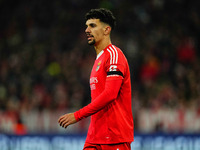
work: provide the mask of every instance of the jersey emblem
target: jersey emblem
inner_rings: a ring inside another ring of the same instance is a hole
[[[99,61],[97,67],[96,66],[96,71],[98,71],[100,67],[101,61]]]

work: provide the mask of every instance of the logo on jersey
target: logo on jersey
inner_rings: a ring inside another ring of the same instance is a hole
[[[99,61],[97,66],[96,71],[98,71],[100,67],[101,63],[101,61]]]
[[[117,71],[117,66],[116,65],[112,65],[109,67],[109,71]]]

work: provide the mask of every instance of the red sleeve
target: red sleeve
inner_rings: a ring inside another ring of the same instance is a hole
[[[92,115],[93,114],[94,114],[102,109],[107,105],[117,98],[118,93],[122,83],[122,79],[120,78],[117,79],[117,81],[116,78],[113,80],[106,80],[105,88],[103,92],[94,100],[91,103],[79,110],[74,113],[76,120],[78,121],[82,119]]]

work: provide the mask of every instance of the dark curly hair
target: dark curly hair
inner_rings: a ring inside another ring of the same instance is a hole
[[[91,9],[87,14],[86,12],[85,18],[86,20],[93,19],[100,19],[100,21],[106,23],[111,26],[112,29],[114,29],[116,25],[116,19],[111,11],[107,9],[103,8],[100,8],[96,9]]]

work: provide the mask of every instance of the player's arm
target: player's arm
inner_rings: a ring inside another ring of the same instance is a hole
[[[94,114],[102,109],[110,103],[117,98],[122,82],[123,78],[120,76],[118,75],[114,77],[107,77],[106,83],[105,84],[105,88],[103,92],[94,100],[89,104],[78,111],[77,110],[74,114],[77,121],[78,121],[82,119],[92,115],[93,114]]]
[[[106,77],[108,78],[106,81],[105,88],[103,92],[93,101],[89,104],[78,111],[77,111],[74,113],[69,113],[64,115],[59,118],[58,122],[62,127],[67,128],[68,125],[73,124],[80,120],[89,116],[97,112],[103,108],[117,98],[118,93],[122,83],[122,77]]]

